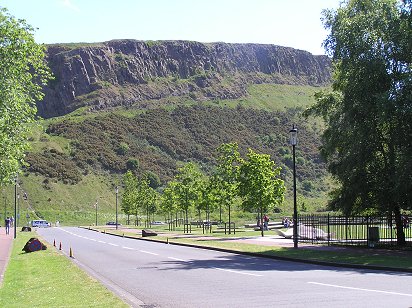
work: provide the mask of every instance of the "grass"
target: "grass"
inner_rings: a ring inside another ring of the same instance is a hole
[[[129,307],[96,280],[90,277],[64,256],[51,246],[47,250],[30,253],[21,252],[21,249],[30,237],[35,237],[34,233],[19,233],[14,243],[10,262],[5,273],[3,284],[0,288],[0,307]]]
[[[239,237],[254,237],[260,235],[260,231],[254,231],[238,232],[234,235],[222,234],[207,234],[203,235],[201,229],[193,228],[192,236],[178,236],[184,234],[181,230],[169,232],[162,228],[157,227],[152,229],[158,232],[158,236],[149,238],[150,240],[184,244],[193,244],[201,246],[208,247],[227,249],[240,252],[256,253],[264,255],[286,258],[291,258],[307,260],[337,263],[355,265],[362,265],[398,268],[412,270],[412,253],[387,250],[375,250],[364,248],[357,248],[321,249],[310,249],[304,248],[298,249],[276,246],[267,246],[230,241],[227,239]],[[100,231],[102,232],[128,236],[137,238],[141,238],[141,233],[131,232],[126,229],[118,230],[112,230],[101,226]],[[266,234],[274,234],[270,232]]]

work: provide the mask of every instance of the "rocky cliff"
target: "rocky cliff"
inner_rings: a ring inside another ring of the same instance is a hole
[[[55,78],[45,90],[45,99],[38,103],[38,112],[40,116],[47,118],[66,114],[86,105],[92,110],[104,109],[116,106],[150,105],[150,101],[178,97],[197,101],[216,99],[238,98],[247,95],[246,88],[248,84],[259,83],[276,83],[324,85],[330,82],[330,60],[325,56],[316,56],[304,51],[272,45],[212,43],[208,44],[184,41],[150,41],[119,40],[95,44],[83,44],[49,45],[47,51],[47,60]]]

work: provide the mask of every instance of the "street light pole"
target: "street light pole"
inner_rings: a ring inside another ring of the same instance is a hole
[[[116,231],[118,228],[118,188],[116,185]]]
[[[18,178],[16,174],[15,181],[14,198],[14,219],[13,223],[14,229],[14,239],[16,239],[17,231],[17,220],[16,222],[17,214],[17,190]]]
[[[297,211],[296,190],[296,172],[295,151],[295,147],[297,144],[297,128],[293,125],[292,129],[290,131],[290,144],[292,145],[293,155],[293,191],[294,203],[293,224],[293,238],[294,248],[298,248],[298,218]]]
[[[97,226],[98,222],[98,215],[97,217],[98,209],[98,199],[96,199],[95,208],[95,226]]]

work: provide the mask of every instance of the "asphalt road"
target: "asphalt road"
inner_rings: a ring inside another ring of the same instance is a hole
[[[133,307],[316,307],[412,307],[412,275],[407,273],[387,272],[329,267],[292,262],[288,262],[194,248],[116,237],[79,228],[67,228],[39,228],[38,233],[52,245],[54,240],[58,249],[61,241],[63,252],[68,255],[71,248],[77,264],[99,279]]]

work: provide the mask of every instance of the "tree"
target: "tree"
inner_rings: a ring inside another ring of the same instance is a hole
[[[121,208],[124,213],[128,216],[128,220],[129,222],[129,217],[135,213],[136,213],[137,201],[137,195],[138,183],[137,179],[131,171],[129,169],[123,177],[124,189],[122,196],[121,204]],[[137,215],[136,218],[137,220]]]
[[[34,121],[37,110],[35,103],[43,98],[42,87],[52,77],[45,61],[44,47],[35,43],[33,35],[34,29],[23,20],[19,20],[10,15],[5,8],[0,8],[0,184],[10,183],[22,165],[28,145],[27,139]]]
[[[169,218],[170,222],[173,218],[173,214],[176,214],[176,224],[177,222],[177,218],[178,202],[176,194],[176,190],[177,182],[173,181],[169,181],[163,192],[161,200],[161,208],[164,213],[168,213]]]
[[[274,162],[270,159],[270,155],[255,153],[253,150],[249,149],[247,156],[247,160],[240,166],[239,183],[239,192],[243,198],[242,209],[252,212],[260,212],[261,226],[263,226],[262,218],[264,213],[283,203],[285,190],[284,181],[279,178],[281,168],[276,166]],[[264,236],[263,228],[261,228],[262,236]]]
[[[325,27],[331,31],[324,43],[325,49],[333,60],[333,92],[316,94],[317,103],[305,113],[323,116],[327,126],[323,135],[321,152],[326,160],[329,170],[340,185],[333,193],[330,207],[348,214],[374,211],[378,213],[394,213],[397,227],[398,245],[406,244],[401,221],[401,209],[412,209],[412,137],[412,42],[411,0],[405,0],[401,3],[395,0],[348,0],[337,10],[327,10],[323,12]]]
[[[195,164],[190,162],[179,168],[178,173],[175,178],[176,185],[175,188],[175,194],[179,202],[179,206],[185,213],[185,224],[189,223],[188,217],[188,213],[189,209],[193,207],[195,203],[199,201],[200,195],[200,181],[202,174]]]
[[[221,144],[217,150],[219,154],[217,161],[218,163],[216,170],[212,178],[214,182],[213,186],[215,187],[216,193],[222,205],[228,209],[229,231],[229,235],[231,232],[231,206],[238,195],[238,185],[239,167],[242,161],[238,149],[238,143],[229,143],[227,144]]]

